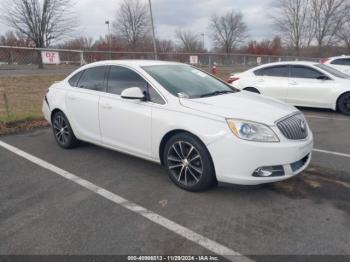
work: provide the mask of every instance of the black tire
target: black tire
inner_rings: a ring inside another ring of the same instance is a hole
[[[244,89],[246,91],[247,91],[258,94],[260,94],[259,90],[257,90],[257,89],[252,87],[249,87]]]
[[[350,115],[350,92],[344,94],[338,99],[337,106],[338,110],[343,114],[346,115]]]
[[[212,187],[216,184],[216,179],[214,167],[209,153],[204,144],[195,137],[187,133],[181,133],[171,137],[167,142],[163,154],[163,158],[166,169],[167,168],[169,177],[177,186],[185,190],[193,192],[198,192],[206,190]]]
[[[70,149],[74,148],[78,146],[80,142],[75,136],[73,131],[67,118],[64,114],[63,112],[59,111],[53,115],[52,120],[52,125],[54,136],[56,141],[59,146],[65,149]]]

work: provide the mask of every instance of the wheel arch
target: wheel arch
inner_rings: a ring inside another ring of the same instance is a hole
[[[195,134],[189,131],[182,129],[173,129],[175,130],[168,131],[162,138],[159,148],[159,156],[160,162],[163,167],[164,163],[163,155],[166,144],[169,140],[172,137],[178,134],[182,133],[186,133],[194,137],[204,145],[208,152],[214,167],[214,164],[211,156],[210,153],[205,144],[201,138]]]
[[[52,123],[53,117],[57,112],[61,112],[65,115],[67,115],[63,112],[64,111],[58,108],[56,108],[52,110],[50,115],[50,119]]]
[[[73,124],[70,118],[65,112],[62,108],[58,107],[56,107],[51,111],[50,118],[52,124],[52,119],[55,113],[56,114],[58,112],[62,112],[68,120],[71,127],[76,137],[80,139],[79,132],[78,134],[77,130]]]
[[[338,103],[340,98],[344,95],[349,93],[350,95],[350,90],[347,90],[345,91],[338,95],[338,96],[335,103],[334,108],[337,112],[338,109]]]

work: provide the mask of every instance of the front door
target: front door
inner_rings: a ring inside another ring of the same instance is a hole
[[[149,158],[151,155],[151,142],[152,104],[146,101],[136,100],[129,100],[121,98],[120,94],[124,89],[132,87],[138,87],[143,90],[147,90],[147,83],[139,74],[132,70],[121,66],[111,66],[109,71],[107,85],[107,93],[101,95],[99,103],[99,112],[101,133],[103,143],[111,147]]]

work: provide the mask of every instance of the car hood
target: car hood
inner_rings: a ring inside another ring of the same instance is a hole
[[[260,95],[244,91],[241,92],[204,98],[194,99],[187,99],[181,98],[180,103],[184,106],[191,109],[226,118],[231,118],[242,119],[262,123],[269,125],[274,125],[276,121],[286,116],[299,111],[294,107],[274,99],[265,97]]]

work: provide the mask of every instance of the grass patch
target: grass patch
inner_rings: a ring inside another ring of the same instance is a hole
[[[64,77],[63,75],[37,75],[35,76],[8,76],[0,77],[0,123],[5,124],[11,122],[42,119],[42,115],[41,110],[43,98],[49,86],[56,81],[61,81]]]
[[[39,127],[47,126],[47,124],[43,117],[41,110],[43,98],[49,86],[56,81],[64,79],[65,75],[36,75],[34,76],[4,76],[0,77],[0,135],[29,130]]]

